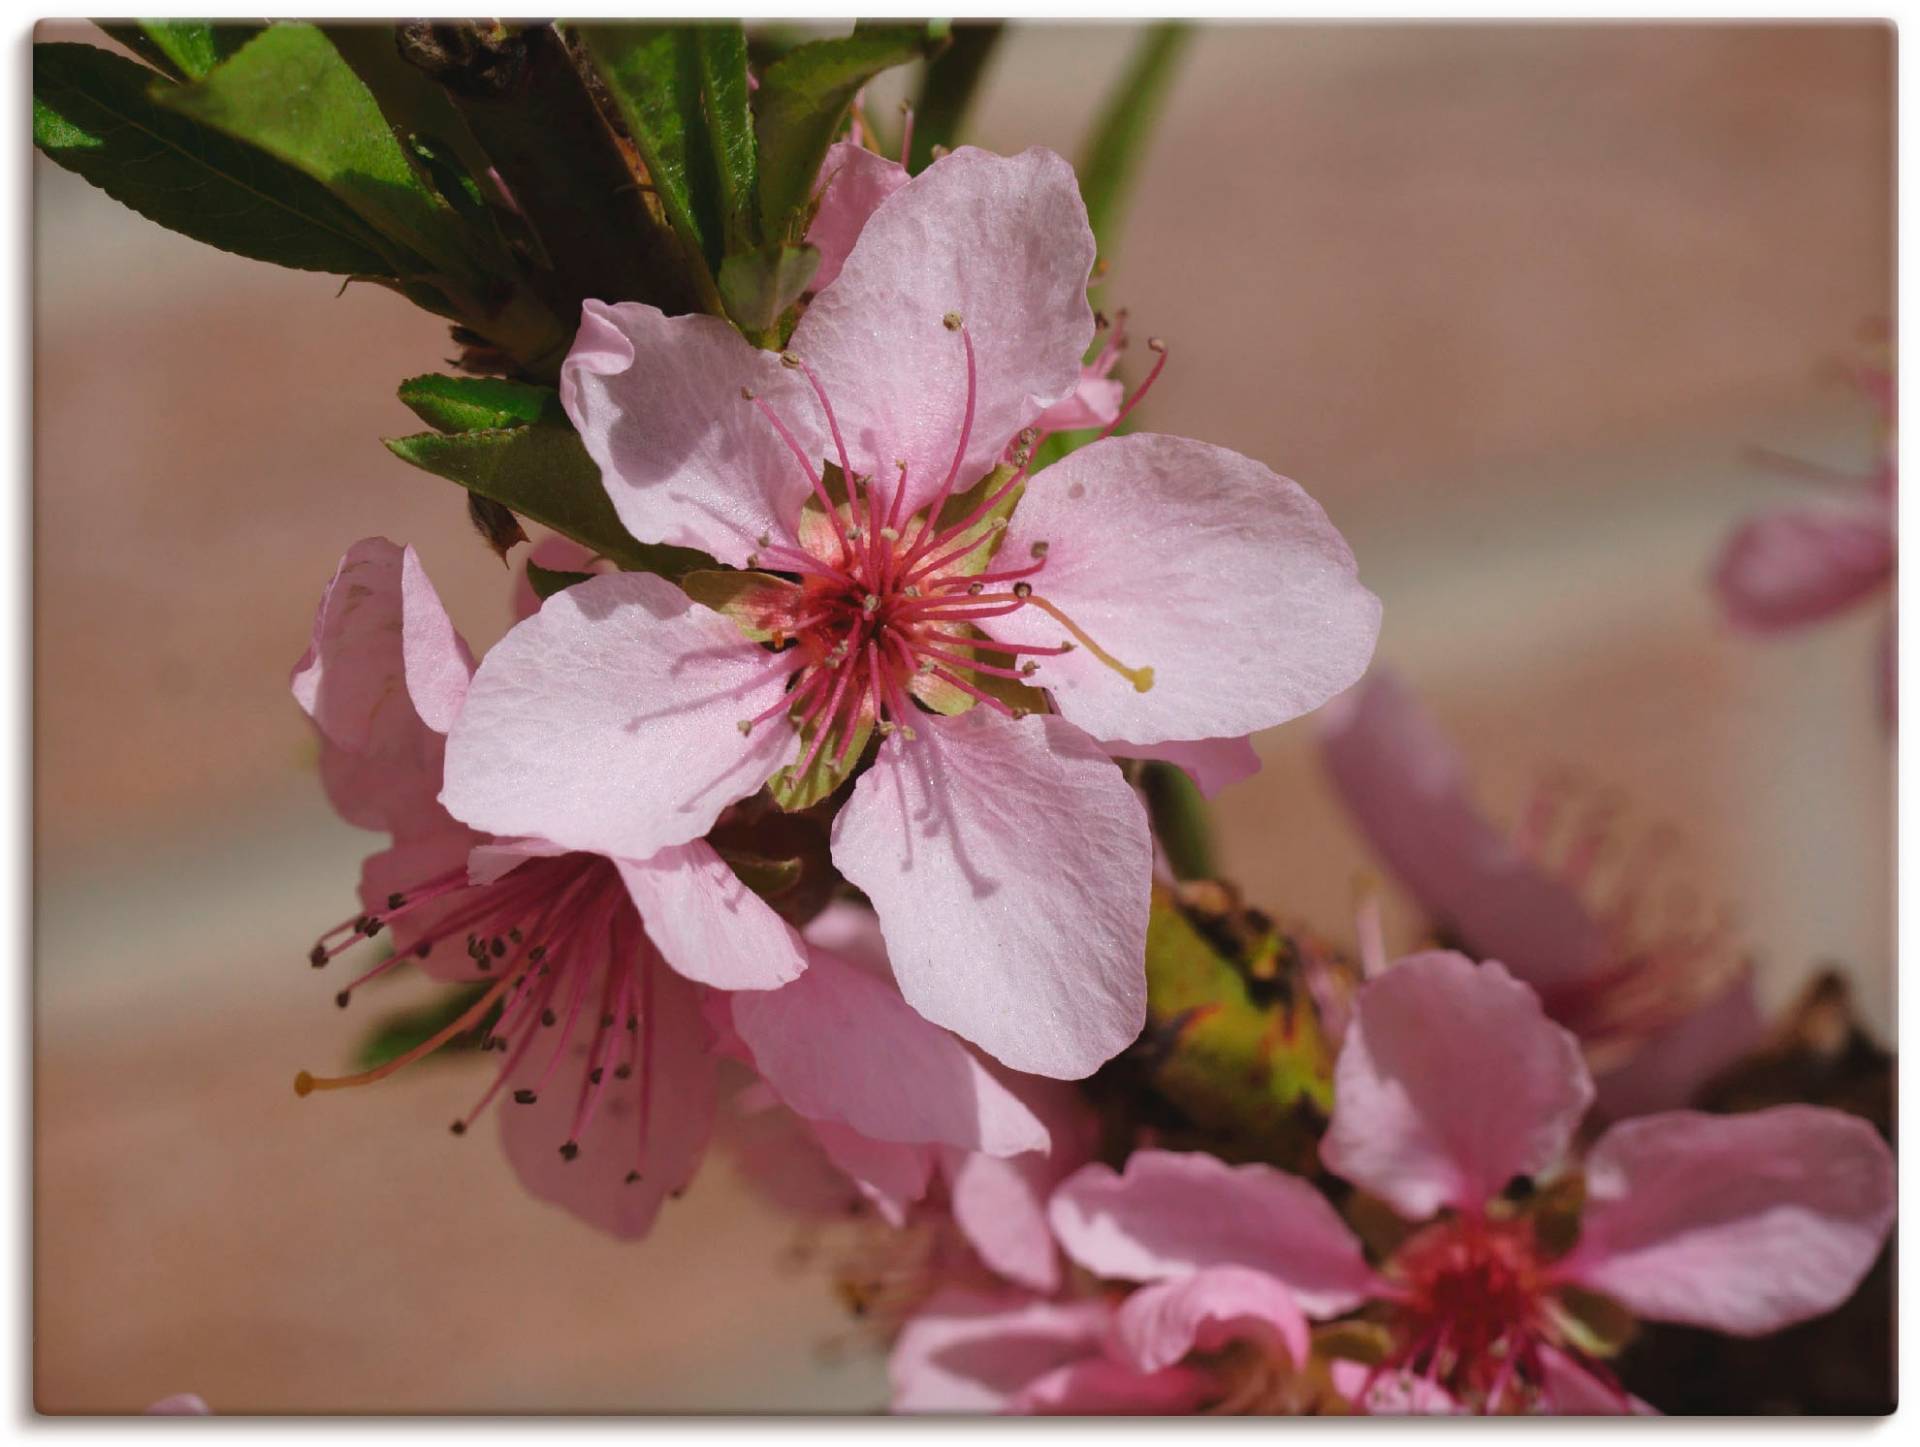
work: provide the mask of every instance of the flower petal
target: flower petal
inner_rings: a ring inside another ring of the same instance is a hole
[[[959,443],[967,394],[965,352],[960,336],[943,324],[949,313],[962,317],[976,358],[977,392],[969,441],[957,485],[963,488],[990,469],[1015,434],[1075,388],[1094,324],[1085,292],[1096,249],[1071,165],[1039,147],[1009,158],[964,146],[929,167],[874,210],[833,284],[818,295],[794,330],[790,347],[815,370],[835,411],[856,471],[892,484],[896,459],[907,462],[909,495],[917,507],[944,483]]]
[[[1205,798],[1212,799],[1226,788],[1259,772],[1262,762],[1248,737],[1165,742],[1152,745],[1136,745],[1120,742],[1102,744],[1111,755],[1124,758],[1151,759],[1176,765],[1186,773]]]
[[[837,142],[828,149],[820,174],[822,179],[817,207],[805,239],[821,253],[809,290],[820,293],[833,283],[862,230],[880,204],[908,183],[909,175],[903,166],[852,142]]]
[[[873,1140],[838,1122],[821,1120],[807,1122],[830,1162],[849,1179],[889,1225],[897,1229],[905,1225],[909,1207],[924,1196],[932,1178],[937,1154],[931,1147]]]
[[[188,1416],[211,1415],[211,1409],[199,1395],[194,1393],[178,1393],[158,1400],[145,1409],[145,1415],[179,1415]]]
[[[1687,1106],[1707,1081],[1757,1047],[1765,1037],[1766,1025],[1754,993],[1751,970],[1742,970],[1732,984],[1666,1029],[1649,1037],[1617,1068],[1597,1077],[1595,1116],[1608,1122]]]
[[[1230,1264],[1204,1268],[1181,1278],[1148,1284],[1133,1292],[1118,1309],[1113,1339],[1123,1358],[1142,1371],[1155,1371],[1177,1364],[1192,1351],[1215,1352],[1236,1341],[1251,1340],[1282,1345],[1296,1368],[1305,1364],[1310,1350],[1309,1325],[1301,1307],[1283,1283],[1260,1271]]]
[[[569,538],[557,534],[544,537],[530,549],[525,560],[549,571],[587,573],[599,571],[596,553]],[[538,611],[542,600],[534,591],[525,565],[516,571],[512,594],[512,614],[515,622],[523,621]]]
[[[1587,1205],[1580,1243],[1560,1267],[1564,1277],[1615,1297],[1640,1317],[1702,1326],[1736,1335],[1760,1335],[1827,1312],[1847,1299],[1876,1259],[1893,1222],[1895,1185],[1892,1155],[1876,1131],[1863,1120],[1823,1107],[1788,1105],[1732,1117],[1680,1111],[1623,1122],[1604,1133],[1587,1159]]]
[[[443,755],[442,736],[421,719],[408,687],[409,653],[417,651],[424,663],[449,644],[466,650],[449,626],[409,648],[408,623],[445,615],[414,559],[412,578],[407,571],[412,552],[377,536],[356,542],[342,558],[317,610],[310,645],[291,675],[291,691],[323,739],[321,774],[330,801],[347,822],[405,837],[444,830],[447,819],[436,802]]]
[[[664,966],[650,963],[652,1020],[643,1030],[648,1045],[629,1081],[609,1080],[587,1127],[578,1135],[579,1155],[570,1161],[561,1154],[589,1071],[590,1037],[575,1035],[550,1078],[540,1084],[552,1052],[537,1042],[517,1071],[513,1085],[540,1089],[535,1104],[504,1103],[497,1108],[505,1151],[525,1189],[603,1231],[628,1240],[647,1234],[664,1202],[687,1187],[696,1173],[711,1135],[716,1106],[715,1059],[701,1015],[697,988]],[[637,1169],[641,1178],[630,1182],[627,1175]]]
[[[1557,1416],[1658,1415],[1657,1410],[1633,1395],[1600,1379],[1564,1352],[1543,1344],[1535,1352],[1542,1374],[1540,1412]]]
[[[903,1327],[888,1362],[894,1412],[992,1412],[1002,1410],[1023,1387],[1056,1368],[1097,1354],[1112,1313],[1099,1301],[1057,1303],[1035,1300],[1018,1293],[991,1294],[948,1287],[938,1293]]]
[[[1064,655],[1039,657],[1033,684],[1052,689],[1062,714],[1100,738],[1143,744],[1243,736],[1313,710],[1360,678],[1372,655],[1380,621],[1380,602],[1359,582],[1352,552],[1316,502],[1295,483],[1232,451],[1184,438],[1136,433],[1089,444],[1038,474],[1027,486],[997,557],[1019,567],[1043,550],[1044,568],[1030,580],[1035,591],[1128,668],[1153,670],[1152,685],[1145,692],[1083,645]],[[1064,641],[1064,627],[1040,608],[1032,606],[982,625],[1001,641],[1047,645]]]
[[[1408,1370],[1375,1371],[1363,1362],[1337,1358],[1330,1363],[1330,1376],[1335,1388],[1362,1413],[1379,1416],[1446,1416],[1463,1414],[1461,1406],[1445,1389]]]
[[[612,304],[588,300],[583,306],[581,327],[559,377],[562,403],[597,465],[620,520],[638,540],[699,549],[732,566],[746,566],[762,535],[790,538],[810,486],[806,472],[758,407],[741,394],[747,388],[777,414],[815,466],[826,455],[824,427],[806,380],[716,316],[692,315],[669,318],[652,306],[635,302]]]
[[[476,665],[469,647],[454,627],[412,546],[403,551],[401,592],[404,675],[409,696],[422,723],[444,736],[459,710]]]
[[[1199,1370],[1176,1367],[1146,1375],[1104,1357],[1092,1357],[1055,1368],[1017,1392],[1005,1409],[1008,1413],[1032,1415],[1172,1415],[1192,1412],[1217,1391],[1210,1377]]]
[[[1591,1081],[1575,1036],[1546,1019],[1536,995],[1495,962],[1477,966],[1462,955],[1438,951],[1406,957],[1361,990],[1335,1070],[1334,1111],[1319,1151],[1326,1167],[1382,1199],[1410,1221],[1424,1220],[1445,1206],[1475,1210],[1498,1195],[1513,1177],[1538,1175],[1560,1158],[1593,1097]]]
[[[1145,1018],[1144,956],[1152,850],[1143,808],[1114,765],[1094,741],[1057,716],[1008,719],[984,706],[952,719],[917,719],[915,740],[892,734],[838,816],[832,834],[833,861],[874,903],[900,989],[913,1007],[1017,1070],[1060,1078],[1083,1078],[1137,1037]]]
[[[791,751],[792,729],[778,714],[743,737],[737,724],[778,703],[785,682],[763,650],[743,639],[730,623],[656,576],[615,572],[563,590],[487,652],[448,740],[443,804],[471,826],[501,835],[537,835],[568,848],[639,860],[704,835],[727,804],[758,790]]]
[[[1714,567],[1713,584],[1729,623],[1753,633],[1775,633],[1834,616],[1890,582],[1894,564],[1894,542],[1890,516],[1867,510],[1799,509],[1764,514],[1745,523],[1729,537]]]
[[[1038,1117],[958,1040],[914,1011],[892,985],[822,950],[813,949],[805,973],[779,990],[737,993],[730,1001],[734,1029],[751,1051],[755,1067],[790,1108],[811,1119],[837,1121],[874,1140],[910,1144],[943,1144],[1000,1155],[1046,1149],[1050,1137]]]
[[[1064,1083],[1023,1075],[1009,1080],[1010,1087],[1034,1110],[1050,1135],[1050,1148],[1001,1158],[978,1152],[946,1152],[950,1207],[956,1224],[983,1262],[1000,1277],[1043,1293],[1056,1292],[1061,1282],[1059,1251],[1047,1218],[1047,1203],[1057,1185],[1092,1157],[1099,1126],[1078,1090]]]
[[[1435,922],[1478,958],[1500,959],[1521,980],[1541,989],[1576,979],[1597,968],[1606,958],[1605,934],[1573,890],[1546,874],[1485,820],[1470,798],[1459,755],[1397,676],[1377,671],[1323,713],[1323,758],[1347,809],[1376,852]]]
[[[1380,1283],[1364,1260],[1361,1245],[1327,1199],[1303,1179],[1259,1163],[1230,1166],[1211,1155],[1146,1149],[1129,1156],[1123,1176],[1102,1163],[1086,1166],[1062,1185],[1051,1202],[1050,1218],[1064,1251],[1101,1277],[1140,1281],[1176,1279],[1202,1268],[1232,1264],[1262,1272],[1286,1285],[1303,1309],[1316,1316],[1335,1315],[1355,1307],[1378,1291]]]
[[[395,895],[406,895],[454,874],[464,866],[473,847],[484,838],[442,815],[446,828],[406,839],[363,859],[359,894],[363,908],[370,914],[394,915],[390,902]],[[425,904],[416,905],[388,920],[388,943],[395,954],[404,953],[459,912],[471,906],[475,897],[471,890],[456,889]],[[429,975],[451,981],[471,982],[473,961],[458,947],[437,948],[416,962]]]
[[[670,847],[640,861],[621,859],[615,861],[649,938],[675,970],[696,982],[730,991],[769,991],[797,978],[808,967],[805,950],[796,931],[740,880],[709,843],[699,840]]]

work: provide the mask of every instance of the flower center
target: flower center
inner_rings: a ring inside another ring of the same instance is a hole
[[[466,1009],[427,1039],[373,1069],[344,1077],[317,1077],[302,1070],[294,1080],[297,1095],[372,1084],[464,1037],[479,1032],[481,1048],[505,1055],[495,1078],[469,1112],[451,1125],[461,1135],[514,1079],[530,1081],[511,1091],[515,1103],[536,1104],[577,1040],[587,1040],[587,1062],[560,1154],[572,1161],[609,1080],[627,1081],[640,1071],[641,1104],[629,1183],[640,1180],[644,1169],[651,1089],[652,981],[660,963],[613,864],[598,855],[571,853],[528,860],[489,884],[470,886],[465,864],[388,897],[386,909],[345,920],[321,937],[308,956],[320,968],[357,943],[391,929],[396,950],[341,989],[335,1001],[344,1008],[359,985],[440,951],[461,947],[468,963],[452,982],[485,987]]]
[[[1012,718],[1025,710],[990,691],[992,679],[1021,683],[1033,677],[1041,659],[1082,648],[1144,692],[1153,685],[1153,669],[1130,667],[1113,656],[1055,604],[1035,591],[1035,579],[1045,570],[1049,544],[1035,541],[1028,556],[1001,567],[991,556],[1042,437],[1030,428],[1009,442],[976,507],[950,508],[973,431],[977,390],[976,358],[970,336],[957,313],[944,318],[965,349],[966,387],[958,442],[942,483],[927,501],[908,510],[908,465],[900,462],[887,482],[855,473],[834,410],[818,377],[802,359],[788,352],[782,361],[805,375],[825,415],[836,451],[845,500],[836,499],[792,432],[761,398],[743,392],[780,435],[808,478],[824,520],[802,530],[801,547],[764,540],[751,563],[795,576],[767,620],[774,651],[768,667],[789,673],[793,683],[778,703],[739,725],[743,733],[777,714],[788,713],[804,740],[796,772],[804,774],[835,738],[834,764],[842,766],[871,728],[913,738],[914,698],[953,689]],[[1046,613],[1066,634],[1058,644],[1006,643],[984,636],[977,625],[1029,609]]]

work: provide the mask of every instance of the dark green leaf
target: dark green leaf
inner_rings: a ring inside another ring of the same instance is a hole
[[[596,574],[544,568],[530,559],[525,563],[529,585],[537,598],[543,602],[553,594],[579,583],[591,580]]]
[[[144,20],[121,22],[101,22],[102,30],[177,79],[190,80],[199,78],[236,51],[264,27],[254,23],[220,23],[186,20]]]
[[[433,1038],[474,1007],[489,988],[482,984],[451,989],[439,998],[418,1007],[393,1012],[378,1020],[356,1049],[355,1068],[361,1071],[373,1070]],[[490,1021],[498,1016],[496,1012],[473,1029],[457,1036],[425,1059],[432,1059],[475,1048]]]
[[[948,44],[929,60],[914,113],[914,126],[909,159],[909,170],[918,175],[929,164],[935,147],[953,148],[962,137],[968,111],[994,49],[1004,30],[1002,22],[963,22],[953,26]]]
[[[923,24],[858,25],[851,36],[809,43],[793,49],[766,70],[754,99],[760,161],[759,180],[762,233],[770,243],[800,241],[804,216],[826,150],[840,131],[855,93],[879,72],[921,57],[929,47],[929,31]]]
[[[265,150],[324,185],[372,227],[431,263],[435,272],[470,288],[483,280],[473,235],[454,212],[425,185],[365,85],[316,26],[276,23],[199,81],[155,92],[161,105]]]
[[[144,66],[92,46],[58,43],[34,46],[34,139],[50,158],[150,220],[202,242],[247,257],[291,267],[347,275],[394,276],[397,254],[321,184],[259,150],[153,104],[149,87],[169,88]]]
[[[1142,36],[1127,70],[1113,90],[1087,143],[1078,169],[1082,192],[1102,262],[1112,263],[1131,185],[1174,74],[1177,62],[1191,35],[1190,25],[1169,21],[1150,25]]]
[[[717,284],[729,316],[741,328],[750,333],[765,333],[797,301],[812,279],[819,262],[819,252],[813,246],[782,246],[771,252],[747,252],[727,257],[722,263]]]
[[[386,446],[404,461],[458,483],[480,495],[571,538],[623,568],[653,572],[671,577],[711,561],[691,550],[639,543],[625,532],[602,485],[599,471],[570,425],[544,422],[532,425],[449,435],[433,432],[386,440]]]
[[[496,378],[427,374],[405,380],[398,389],[398,399],[429,425],[446,434],[509,428],[541,421],[560,422],[565,420],[556,391],[550,388]]]
[[[751,109],[745,30],[738,22],[694,26],[701,81],[701,97],[718,198],[724,251],[729,254],[746,251],[759,243],[757,204],[757,144]]]

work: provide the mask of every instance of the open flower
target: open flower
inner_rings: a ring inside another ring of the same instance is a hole
[[[878,747],[833,825],[833,859],[876,907],[900,989],[913,1007],[1019,1071],[1084,1077],[1134,1038],[1142,1023],[1151,847],[1143,809],[1110,758],[1243,737],[1312,709],[1357,679],[1371,653],[1380,613],[1339,534],[1303,490],[1245,457],[1197,442],[1148,434],[1106,439],[1027,479],[1027,428],[1074,389],[1093,323],[1084,293],[1094,247],[1070,167],[1044,150],[1006,159],[962,148],[900,188],[871,214],[835,279],[808,306],[785,357],[756,350],[720,320],[588,302],[561,393],[624,523],[636,537],[697,547],[737,570],[688,581],[689,593],[650,575],[607,576],[566,590],[489,652],[449,739],[445,803],[471,826],[631,858],[700,838],[724,807],[775,777],[789,798],[831,794]]]
[[[1447,939],[1476,957],[1498,959],[1539,994],[1549,1016],[1580,1037],[1598,1082],[1600,1115],[1613,1118],[1686,1104],[1699,1085],[1757,1045],[1763,1033],[1749,970],[1724,921],[1649,924],[1659,902],[1650,897],[1668,835],[1651,834],[1617,873],[1611,890],[1595,888],[1596,862],[1608,840],[1605,810],[1576,827],[1557,867],[1546,858],[1555,800],[1545,791],[1529,811],[1525,831],[1512,838],[1493,827],[1471,799],[1461,759],[1407,687],[1394,675],[1377,670],[1322,714],[1323,759],[1355,825]]]
[[[1822,1107],[1786,1106],[1734,1117],[1678,1111],[1626,1121],[1603,1134],[1585,1160],[1585,1201],[1575,1245],[1562,1250],[1510,1187],[1547,1176],[1561,1165],[1593,1092],[1575,1037],[1546,1018],[1534,993],[1500,967],[1440,951],[1407,958],[1365,987],[1336,1067],[1334,1112],[1320,1154],[1327,1167],[1396,1212],[1410,1228],[1377,1268],[1327,1198],[1301,1178],[1258,1164],[1231,1166],[1211,1156],[1150,1150],[1134,1153],[1123,1174],[1091,1165],[1060,1187],[1050,1209],[1065,1251],[1100,1277],[1167,1288],[1230,1266],[1272,1279],[1312,1316],[1333,1317],[1361,1308],[1386,1334],[1378,1360],[1346,1378],[1354,1401],[1371,1410],[1640,1411],[1593,1355],[1582,1317],[1597,1293],[1644,1319],[1688,1323],[1738,1335],[1760,1335],[1829,1311],[1849,1297],[1881,1249],[1893,1219],[1894,1173],[1889,1150],[1866,1122]]]
[[[1852,370],[1856,386],[1881,413],[1884,437],[1880,465],[1863,475],[1838,472],[1789,458],[1774,458],[1775,467],[1824,490],[1828,499],[1816,505],[1777,508],[1743,522],[1725,541],[1713,567],[1712,582],[1724,616],[1733,628],[1755,635],[1769,635],[1801,629],[1837,617],[1890,592],[1896,568],[1895,498],[1897,487],[1897,455],[1894,444],[1895,389],[1891,371],[1864,363]],[[1890,721],[1894,712],[1895,645],[1891,619],[1882,635],[1879,692],[1884,714]]]
[[[356,544],[344,557],[320,604],[309,649],[293,672],[292,691],[321,736],[323,781],[343,818],[391,834],[392,846],[367,858],[361,885],[362,910],[322,936],[309,957],[316,967],[375,935],[390,938],[393,952],[339,991],[342,1006],[364,982],[412,964],[439,980],[484,987],[471,1007],[435,1036],[376,1069],[341,1078],[298,1077],[301,1094],[376,1081],[477,1029],[504,1058],[492,1083],[453,1128],[462,1135],[496,1099],[509,1099],[500,1119],[506,1151],[527,1188],[615,1235],[643,1235],[667,1197],[688,1185],[704,1152],[713,1119],[715,1058],[697,984],[768,989],[796,976],[806,964],[798,937],[700,840],[635,859],[567,849],[538,838],[482,835],[453,819],[438,805],[445,730],[459,712],[474,665],[412,550],[375,537]]]

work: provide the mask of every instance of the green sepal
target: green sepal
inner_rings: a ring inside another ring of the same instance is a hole
[[[234,53],[265,27],[252,23],[222,23],[186,20],[138,20],[123,22],[98,22],[103,31],[177,80],[198,79]]]
[[[748,570],[695,569],[677,579],[682,589],[695,601],[727,616],[744,636],[756,642],[778,642],[786,636],[780,621],[792,621],[791,605],[800,595],[794,584],[767,573]]]
[[[292,268],[374,278],[395,278],[407,260],[404,250],[388,243],[323,185],[244,140],[237,140],[155,103],[152,92],[179,90],[136,62],[87,44],[48,43],[33,46],[34,142],[52,161],[74,172],[147,219],[204,244],[247,257]]]
[[[528,559],[525,566],[529,586],[537,598],[543,602],[554,594],[578,583],[590,581],[596,574],[546,568]]]
[[[948,554],[972,540],[976,545],[961,558],[942,567],[941,576],[973,576],[985,571],[998,552],[1007,525],[1024,494],[1025,482],[1011,489],[962,534],[930,553],[930,557]],[[940,510],[935,527],[936,534],[956,525],[980,508],[983,503],[1010,482],[1018,470],[1010,464],[1002,463],[968,489],[949,498]]]
[[[799,241],[804,231],[803,218],[827,150],[845,122],[854,95],[877,73],[922,57],[934,42],[926,24],[860,24],[850,36],[807,43],[788,51],[765,70],[752,102],[758,139],[760,216],[764,238],[771,243]]]
[[[875,727],[870,703],[863,701],[852,719],[853,742],[842,761],[836,761],[846,737],[848,717],[844,707],[836,717],[831,733],[806,772],[798,772],[799,763],[811,748],[819,727],[815,723],[800,731],[795,760],[779,769],[768,782],[769,793],[778,807],[789,812],[803,810],[829,797],[856,771]]]
[[[599,471],[570,425],[543,422],[525,426],[450,434],[431,432],[384,440],[390,451],[416,467],[457,482],[475,493],[575,540],[624,569],[652,572],[672,578],[711,560],[692,550],[638,542],[625,531],[602,484]]]
[[[551,388],[499,378],[425,374],[402,381],[397,392],[399,400],[430,426],[443,433],[461,433],[508,428],[539,422],[564,423],[565,415],[555,391]]]
[[[817,249],[809,245],[780,246],[728,256],[721,265],[717,280],[720,295],[730,318],[744,331],[754,334],[767,334],[800,297],[812,280],[821,258]]]
[[[428,1041],[473,1008],[489,987],[483,984],[453,988],[426,1004],[393,1012],[377,1020],[355,1049],[355,1069],[362,1071],[373,1070]],[[474,1049],[500,1015],[497,1008],[471,1030],[461,1033],[424,1059],[430,1060]]]
[[[1396,1342],[1391,1329],[1382,1323],[1358,1319],[1315,1325],[1311,1332],[1312,1349],[1316,1355],[1332,1359],[1358,1362],[1371,1367],[1389,1360]]]
[[[721,848],[718,852],[739,879],[758,896],[770,902],[790,893],[800,883],[806,862],[798,857],[773,858]]]
[[[1045,696],[1039,691],[1015,680],[942,661],[940,666],[983,692],[1005,704],[1018,716],[1048,712]],[[910,694],[935,712],[947,716],[962,714],[979,705],[980,700],[936,674],[915,672],[908,685]],[[990,653],[982,661],[995,666],[1012,666],[1020,655],[995,655]],[[948,632],[962,632],[982,640],[987,636],[969,625],[949,625]],[[955,648],[955,657],[978,656],[979,650]]]
[[[1616,1356],[1636,1337],[1638,1327],[1634,1315],[1610,1297],[1586,1288],[1563,1284],[1556,1289],[1549,1301],[1548,1308],[1558,1329],[1576,1349],[1592,1357],[1604,1359]]]

